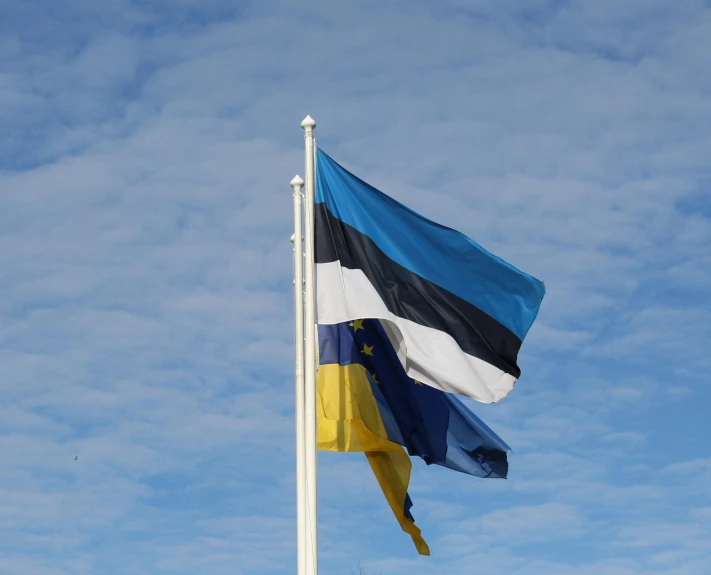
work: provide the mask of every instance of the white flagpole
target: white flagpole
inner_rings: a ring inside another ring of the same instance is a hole
[[[306,497],[305,464],[305,425],[304,410],[305,406],[304,369],[304,299],[302,229],[302,188],[304,181],[297,175],[290,182],[293,192],[294,222],[294,233],[291,239],[293,244],[294,276],[295,361],[295,410],[296,442],[296,488],[297,510],[297,575],[306,575],[306,561],[307,557],[305,501]]]
[[[313,130],[317,123],[308,115],[300,125],[304,129],[306,177],[305,188],[305,258],[304,273],[305,279],[304,328],[305,386],[305,430],[306,498],[308,531],[308,566],[307,575],[318,575],[317,502],[317,463],[316,410],[316,327],[315,304],[314,249],[314,212],[315,190],[314,149]]]

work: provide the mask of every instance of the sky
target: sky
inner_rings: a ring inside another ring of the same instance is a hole
[[[414,515],[433,554],[420,558],[395,521],[362,454],[319,455],[320,573],[343,575],[360,560],[370,575],[701,575],[711,572],[711,301],[711,3],[707,0],[439,0],[248,2],[217,0],[5,0],[0,23],[0,571],[4,575],[278,575],[296,572],[293,413],[292,176],[303,173],[303,117],[315,117],[317,145],[359,177],[439,223],[458,229],[504,259],[545,282],[548,294],[518,358],[523,374],[511,395],[495,405],[467,404],[512,447],[508,480],[484,480],[414,461],[411,491]]]

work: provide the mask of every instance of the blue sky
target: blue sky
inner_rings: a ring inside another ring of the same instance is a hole
[[[321,565],[323,574],[343,574],[360,559],[371,574],[610,575],[699,575],[711,572],[711,389],[709,385],[711,330],[711,74],[711,4],[701,0],[489,1],[229,2],[222,0],[41,0],[5,3],[0,21],[0,524],[0,573],[11,575],[283,574],[295,571],[290,178],[303,171],[302,117],[312,114],[320,147],[357,175],[425,215],[468,234],[490,250],[546,282],[548,296],[519,356],[523,374],[513,393],[499,404],[472,408],[512,446],[510,479],[486,481],[413,462],[413,512],[434,554],[420,558],[394,521],[363,456],[325,453],[320,456]]]

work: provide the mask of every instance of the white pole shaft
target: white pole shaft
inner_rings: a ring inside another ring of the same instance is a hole
[[[307,575],[306,568],[307,553],[306,490],[305,435],[305,419],[304,415],[305,403],[304,372],[304,323],[303,264],[302,195],[301,191],[304,181],[297,175],[291,182],[293,193],[294,221],[293,249],[294,269],[295,368],[295,421],[296,453],[296,489],[297,511],[297,575]]]
[[[314,212],[315,190],[314,149],[313,130],[317,123],[308,115],[300,125],[304,128],[306,177],[305,188],[305,258],[304,273],[305,279],[304,326],[305,388],[305,451],[307,487],[306,491],[309,543],[309,569],[306,575],[318,575],[317,501],[317,485],[316,388],[316,327],[315,304],[314,249]]]

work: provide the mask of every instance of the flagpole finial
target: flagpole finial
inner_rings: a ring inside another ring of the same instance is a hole
[[[297,175],[290,181],[290,186],[295,189],[300,188],[304,185],[304,180],[298,175]]]
[[[316,127],[316,123],[314,119],[309,115],[308,114],[301,123],[301,127],[304,129],[308,129],[308,128],[312,129]]]

